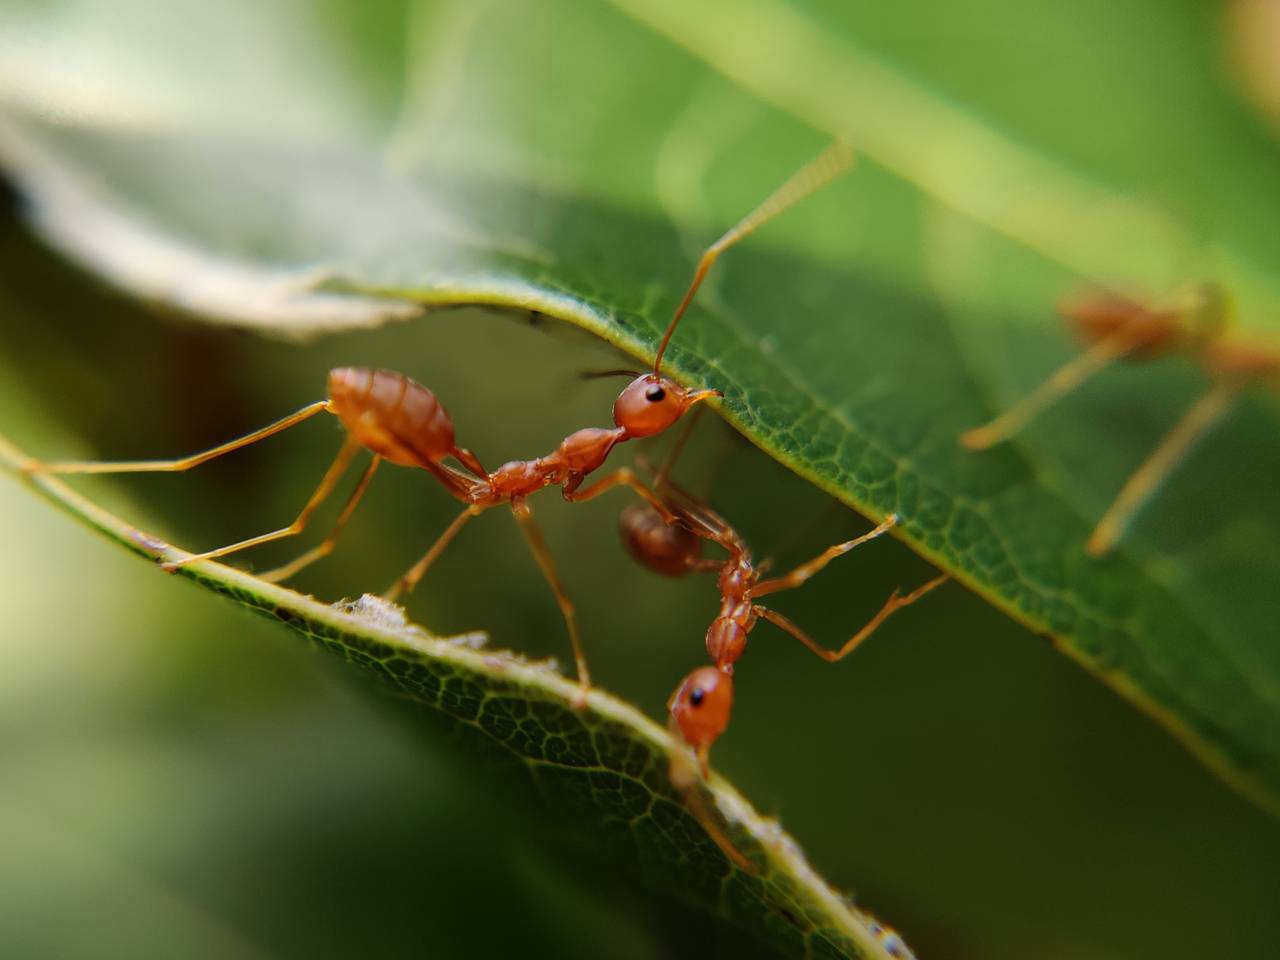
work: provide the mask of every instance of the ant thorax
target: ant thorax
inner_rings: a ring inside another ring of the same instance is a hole
[[[751,589],[757,581],[758,575],[750,558],[744,553],[726,564],[719,574],[718,586],[727,608],[730,604],[746,599]]]
[[[727,673],[732,673],[733,665],[741,656],[745,650],[750,627],[754,625],[755,618],[750,609],[750,604],[746,602],[744,611],[734,611],[740,614],[745,613],[747,622],[741,622],[737,616],[725,615],[716,618],[708,629],[706,636],[706,645],[707,651],[717,668]]]

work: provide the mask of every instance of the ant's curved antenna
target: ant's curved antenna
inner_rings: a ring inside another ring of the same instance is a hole
[[[584,381],[619,376],[625,376],[633,379],[641,375],[639,372],[634,370],[623,368],[618,368],[614,369],[584,370],[578,371],[578,378]]]
[[[691,284],[677,308],[659,346],[655,360],[654,373],[659,374],[664,353],[675,329],[707,273],[720,254],[770,220],[827,184],[852,166],[856,156],[851,146],[843,140],[837,140],[794,174],[758,206],[707,249],[699,261]]]

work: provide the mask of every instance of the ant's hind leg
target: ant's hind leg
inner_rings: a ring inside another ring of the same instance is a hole
[[[384,599],[394,602],[403,594],[412,590],[468,520],[480,513],[480,509],[469,505],[452,521],[418,562],[382,595]]]
[[[169,561],[161,564],[162,569],[171,572],[192,562],[218,558],[254,546],[295,535],[302,531],[315,511],[330,494],[360,448],[360,444],[348,435],[339,452],[317,487],[295,520],[287,526],[272,532],[254,537],[199,554],[191,555],[176,561]]]
[[[798,640],[814,653],[829,663],[837,662],[852,652],[866,639],[895,611],[912,604],[949,579],[949,574],[943,574],[904,596],[900,596],[896,590],[891,595],[879,612],[838,650],[830,650],[820,645],[795,624],[782,614],[758,605],[753,606],[754,611]]]
[[[898,515],[890,514],[886,519],[869,532],[851,540],[831,546],[813,559],[797,567],[783,576],[763,581],[752,588],[749,595],[752,599],[780,591],[798,587],[836,558],[858,546],[882,535],[898,523]]]
[[[512,510],[529,544],[530,548],[556,599],[566,623],[575,659],[580,692],[574,704],[580,709],[586,706],[586,696],[591,686],[589,673],[578,630],[574,605],[566,593],[557,573],[551,554],[526,502],[520,500],[512,502]]]
[[[1160,442],[1144,463],[1134,472],[1099,522],[1087,544],[1086,551],[1092,556],[1103,556],[1115,545],[1137,513],[1163,482],[1212,426],[1220,421],[1230,409],[1236,394],[1236,387],[1230,384],[1220,384],[1205,392]]]
[[[466,448],[455,447],[451,454],[468,470],[477,477],[481,479],[488,479],[488,474],[476,455],[473,452]]]
[[[382,458],[375,455],[364,472],[343,508],[330,532],[322,542],[288,563],[269,571],[258,574],[259,579],[274,583],[281,582],[291,577],[307,566],[332,552],[337,540],[367,488]]]
[[[32,459],[23,463],[20,468],[25,473],[55,473],[59,474],[84,473],[169,472],[184,471],[283,431],[321,412],[331,411],[330,403],[326,400],[311,404],[292,414],[263,428],[205,451],[187,457],[168,460],[122,461],[80,461],[44,462]]]
[[[625,486],[630,488],[652,506],[667,523],[676,523],[680,518],[663,499],[636,476],[629,467],[622,467],[597,480],[585,488],[575,489],[568,486],[563,488],[563,496],[566,501],[575,502],[590,500],[618,486]]]
[[[1074,389],[1091,376],[1111,363],[1131,353],[1139,343],[1140,334],[1133,325],[1126,325],[1093,345],[1061,366],[1032,391],[986,424],[965,431],[959,438],[961,445],[971,450],[979,451],[987,449],[1014,436],[1031,420],[1057,400]]]

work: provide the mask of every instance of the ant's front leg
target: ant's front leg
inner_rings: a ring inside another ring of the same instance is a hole
[[[580,502],[592,499],[616,487],[623,486],[629,487],[652,506],[668,524],[680,523],[680,518],[662,498],[642,481],[629,467],[623,467],[606,475],[585,488],[578,490],[583,478],[576,475],[568,480],[563,486],[563,497],[568,502]]]
[[[812,560],[800,565],[785,575],[760,582],[751,589],[749,596],[753,599],[779,591],[793,589],[800,586],[834,559],[865,543],[882,535],[898,524],[899,518],[897,514],[890,514],[886,519],[866,534],[828,548]]]
[[[851,653],[879,627],[893,612],[912,604],[948,580],[949,574],[943,574],[905,595],[900,595],[896,589],[875,616],[837,650],[831,650],[822,646],[788,618],[776,611],[757,604],[753,605],[753,611],[799,641],[812,652],[829,663],[836,663]]]

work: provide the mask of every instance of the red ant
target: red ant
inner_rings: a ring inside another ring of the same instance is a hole
[[[684,678],[667,703],[673,728],[694,751],[704,778],[709,774],[709,749],[728,727],[732,705],[734,667],[746,649],[748,636],[761,618],[771,622],[830,664],[847,657],[895,611],[912,604],[949,579],[945,573],[903,596],[895,590],[877,613],[836,651],[822,646],[787,617],[756,602],[761,597],[799,587],[837,557],[891,530],[899,520],[893,513],[868,533],[832,546],[782,576],[761,580],[764,565],[756,566],[742,537],[717,513],[668,478],[669,469],[689,433],[685,431],[654,480],[654,488],[665,496],[666,509],[661,511],[648,504],[634,504],[622,512],[620,527],[625,546],[639,563],[660,574],[679,577],[692,572],[717,571],[721,608],[705,634],[706,649],[714,665],[698,668]],[[729,555],[722,561],[702,556],[703,541],[713,541]]]
[[[1202,285],[1192,302],[1158,310],[1126,297],[1105,292],[1062,303],[1059,312],[1089,346],[1084,352],[1062,366],[1027,396],[987,424],[961,434],[960,443],[973,450],[983,450],[1014,435],[1037,413],[1115,360],[1144,360],[1177,352],[1189,356],[1202,366],[1213,382],[1129,478],[1095,528],[1085,548],[1090,555],[1101,556],[1113,548],[1141,508],[1205,433],[1228,413],[1238,394],[1249,385],[1262,382],[1280,390],[1280,348],[1259,341],[1225,335],[1227,307],[1224,291],[1214,284]]]
[[[582,488],[583,479],[601,467],[616,443],[662,433],[697,403],[724,395],[717,389],[690,390],[661,374],[662,359],[677,325],[712,265],[721,253],[852,165],[853,153],[847,145],[838,141],[801,169],[705,251],[659,345],[652,372],[638,376],[619,393],[613,409],[614,428],[585,428],[567,436],[553,452],[532,460],[511,461],[488,473],[473,452],[457,446],[452,418],[429,389],[398,373],[364,368],[338,368],[329,372],[326,397],[268,426],[198,454],[173,460],[109,462],[25,462],[25,473],[181,472],[280,432],[324,411],[336,415],[348,432],[339,453],[294,522],[280,529],[161,565],[170,572],[195,561],[213,559],[300,533],[363,446],[374,454],[329,534],[319,545],[261,577],[280,582],[330,552],[381,461],[428,470],[452,496],[466,505],[419,561],[384,594],[391,601],[412,588],[469,519],[500,503],[509,504],[557,601],[568,628],[584,703],[590,680],[577,629],[573,605],[564,590],[526,498],[545,487],[558,484],[566,501],[587,501],[617,486],[629,486],[661,514],[675,519],[661,500],[625,466]],[[452,457],[463,469],[445,462]]]
[[[831,664],[849,655],[895,611],[913,603],[949,579],[945,573],[902,597],[896,590],[877,613],[838,650],[824,648],[783,615],[755,602],[761,596],[798,587],[837,557],[893,528],[899,518],[892,514],[870,532],[831,547],[782,577],[760,580],[766,564],[755,565],[743,539],[720,515],[669,479],[669,471],[695,424],[693,416],[655,477],[653,488],[663,494],[667,508],[661,512],[649,504],[633,504],[622,511],[619,529],[626,547],[636,561],[661,575],[679,577],[694,572],[717,571],[721,610],[706,632],[706,647],[714,665],[698,668],[683,679],[668,701],[671,731],[692,749],[704,781],[709,775],[709,749],[728,727],[733,701],[733,667],[746,649],[748,635],[762,617],[776,625]],[[757,869],[730,839],[695,786],[695,775],[682,752],[672,753],[669,776],[709,836],[734,864],[751,874]],[[703,541],[713,541],[729,554],[724,561],[703,557]]]

